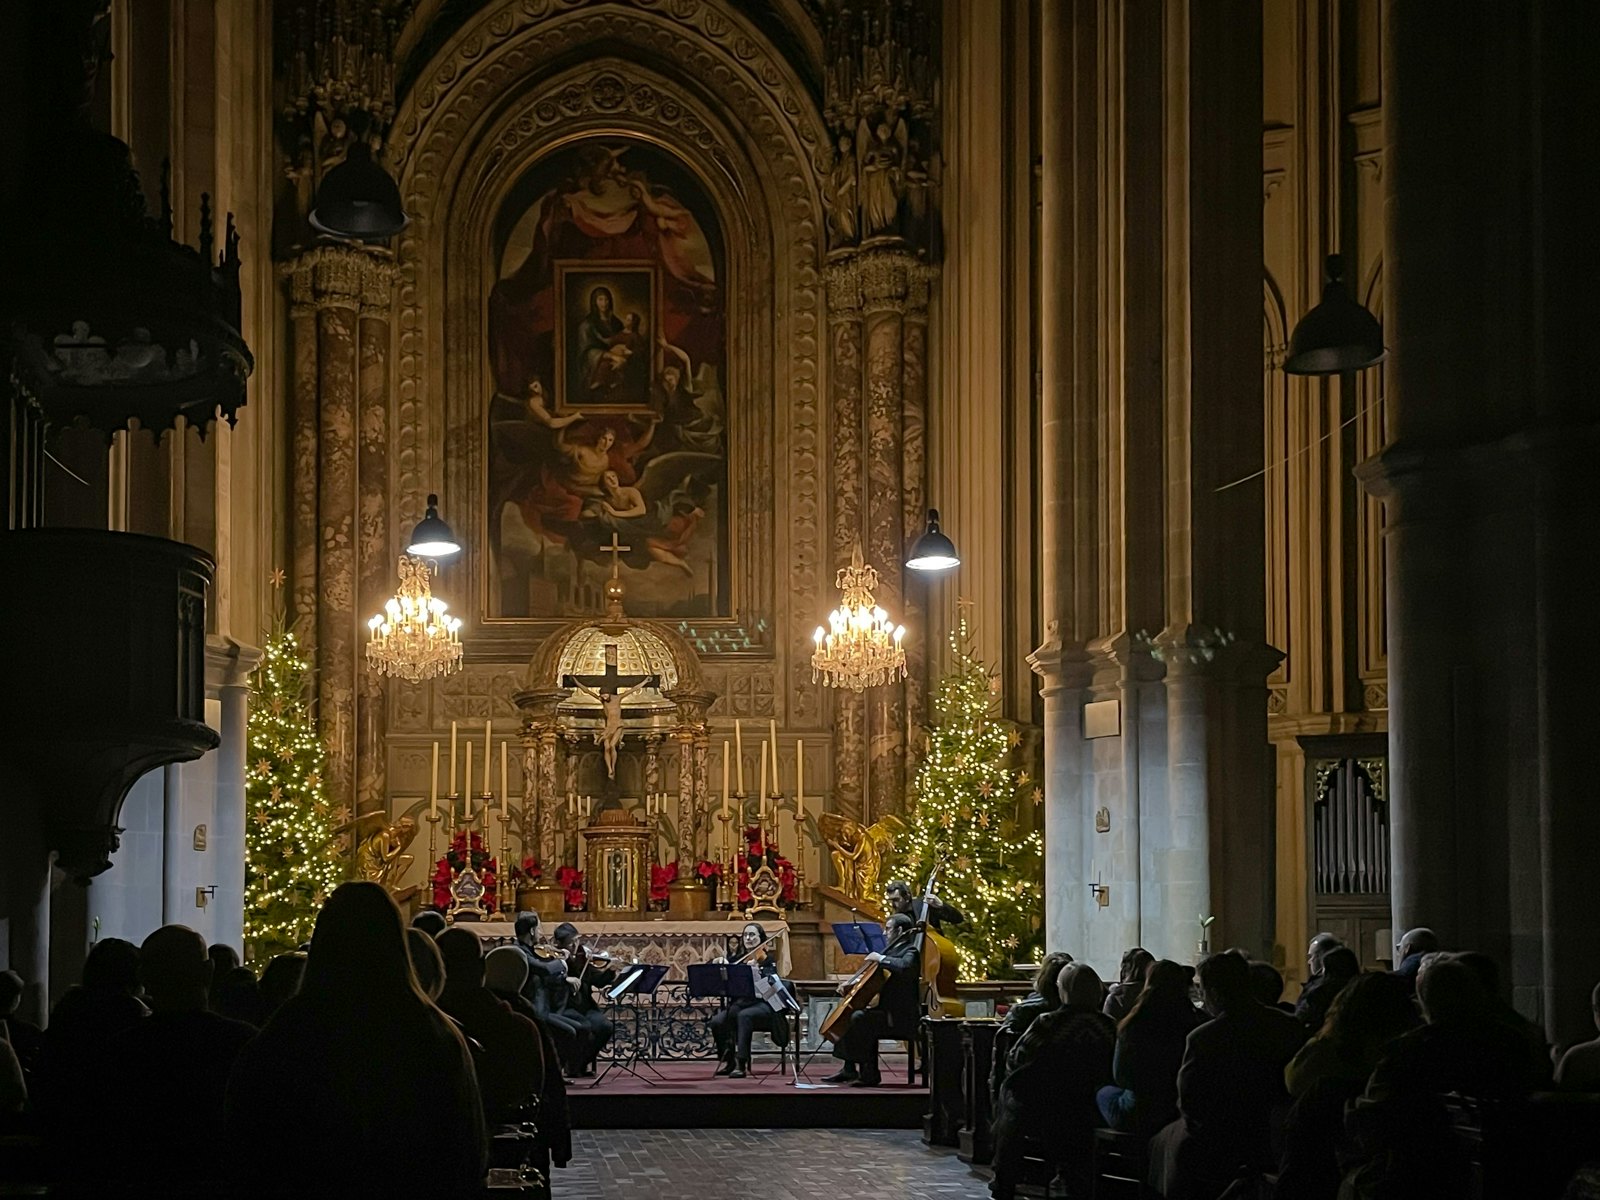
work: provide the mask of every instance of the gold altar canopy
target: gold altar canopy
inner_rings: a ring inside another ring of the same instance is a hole
[[[626,615],[623,584],[614,572],[605,589],[606,615],[570,622],[546,638],[528,665],[527,688],[512,697],[523,716],[527,825],[548,878],[556,864],[577,865],[577,830],[588,815],[575,798],[596,793],[606,799],[672,793],[677,800],[663,820],[663,833],[676,845],[678,858],[693,863],[706,856],[709,740],[707,712],[716,695],[703,690],[699,658],[690,644],[667,624]]]

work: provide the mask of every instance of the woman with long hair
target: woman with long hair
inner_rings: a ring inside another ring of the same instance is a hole
[[[1044,957],[1034,979],[1032,993],[1009,1008],[996,1032],[990,1083],[992,1095],[997,1096],[1005,1078],[1009,1053],[1019,1038],[1038,1017],[1058,1009],[1061,1003],[1058,982],[1061,971],[1074,960],[1067,952],[1053,952]]]
[[[1124,952],[1121,959],[1118,982],[1111,985],[1103,1007],[1104,1014],[1119,1024],[1131,1011],[1143,988],[1147,971],[1155,959],[1149,951],[1141,947],[1133,947]]]
[[[286,1001],[242,1055],[231,1078],[225,1115],[228,1135],[246,1194],[303,1196],[309,1187],[331,1194],[420,1194],[467,1197],[480,1191],[488,1158],[484,1120],[471,1057],[458,1029],[421,990],[408,951],[404,921],[389,893],[375,882],[349,882],[335,890],[318,916],[300,992]]]
[[[1154,960],[1149,962],[1138,997],[1119,1025],[1113,1067],[1113,1085],[1101,1089],[1096,1097],[1102,1116],[1112,1129],[1151,1134],[1177,1116],[1177,1079],[1189,1033],[1205,1018],[1191,1002],[1189,976],[1181,965],[1171,960]]]

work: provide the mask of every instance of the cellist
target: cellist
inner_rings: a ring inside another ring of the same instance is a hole
[[[921,974],[915,934],[916,924],[907,912],[894,912],[885,924],[886,950],[869,954],[866,961],[881,963],[889,975],[873,1006],[853,1013],[843,1034],[831,1049],[834,1057],[843,1060],[843,1068],[824,1082],[847,1083],[863,1087],[876,1087],[882,1084],[877,1043],[883,1038],[914,1040],[921,1017]],[[842,995],[849,987],[849,980],[839,988]]]

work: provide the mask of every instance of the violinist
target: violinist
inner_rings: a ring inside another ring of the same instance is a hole
[[[863,1087],[876,1087],[882,1084],[877,1043],[883,1038],[914,1040],[922,1014],[919,994],[921,981],[914,920],[907,912],[895,912],[884,925],[887,942],[884,952],[870,952],[866,961],[880,963],[890,974],[873,1006],[853,1013],[844,1034],[832,1047],[833,1056],[842,1060],[842,1069],[825,1080],[830,1083],[848,1083]],[[846,981],[838,990],[843,995],[852,981]]]
[[[596,1001],[593,992],[596,987],[608,987],[617,982],[616,972],[610,967],[610,957],[580,943],[578,929],[569,922],[562,922],[554,932],[554,944],[565,956],[567,982],[571,990],[568,1014],[587,1035],[587,1045],[581,1049],[579,1059],[575,1064],[575,1076],[593,1076],[595,1062],[612,1037],[614,1029]]]
[[[720,1062],[716,1075],[745,1079],[750,1068],[752,1034],[758,1029],[768,1031],[777,1041],[786,1042],[788,1032],[787,1020],[782,1012],[774,1009],[760,996],[733,997],[727,1007],[711,1018],[711,1029]],[[775,955],[771,950],[769,938],[761,924],[752,922],[745,925],[740,941],[741,954],[734,962],[750,964],[758,973],[782,986]]]
[[[517,946],[528,964],[528,974],[520,993],[532,1004],[535,1018],[549,1034],[556,1048],[565,1075],[571,1078],[584,1060],[589,1040],[588,1026],[578,1019],[572,1008],[572,991],[567,982],[566,957],[554,947],[540,943],[540,919],[537,913],[525,911],[517,916],[514,928]]]

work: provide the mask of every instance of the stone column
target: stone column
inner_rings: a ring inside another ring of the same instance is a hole
[[[928,329],[928,297],[932,271],[920,265],[911,272],[904,314],[902,350],[901,474],[902,480],[902,551],[898,563],[902,571],[906,550],[921,536],[926,524],[927,497]],[[927,586],[912,586],[907,573],[902,591],[902,615],[896,619],[910,630],[906,639],[908,675],[904,685],[904,731],[902,737],[905,782],[909,785],[920,757],[918,732],[927,722],[928,661],[930,640],[941,632],[929,627],[930,608],[926,602]]]
[[[219,700],[221,743],[215,752],[216,796],[207,851],[215,856],[212,877],[218,890],[211,901],[217,915],[214,939],[242,950],[245,879],[246,811],[246,765],[248,742],[249,677],[262,656],[259,650],[230,640],[211,637],[207,647],[207,690]]]
[[[388,365],[391,341],[390,310],[393,266],[385,260],[368,263],[358,316],[357,503],[356,547],[359,581],[355,627],[358,640],[365,636],[365,620],[382,609],[396,582],[396,561],[391,553],[389,531],[392,510],[389,483],[389,386]],[[357,663],[358,723],[356,749],[357,811],[387,811],[385,743],[387,692],[383,678],[364,667],[364,646],[354,646]]]
[[[537,764],[533,760],[532,746],[525,765],[530,780],[537,779],[535,818],[539,863],[547,874],[553,873],[556,864],[560,816],[564,809],[564,797],[560,794],[557,761],[558,736],[553,724],[540,728],[537,737]]]
[[[690,866],[709,857],[709,816],[711,804],[710,773],[710,726],[703,720],[696,726],[693,746],[694,798],[693,825],[689,842]],[[680,840],[685,836],[680,828]]]
[[[301,646],[310,661],[316,661],[317,570],[319,555],[317,500],[320,456],[319,452],[317,314],[310,262],[305,257],[284,267],[291,281],[291,308],[293,369],[290,414],[290,537],[292,598],[287,610],[297,629]]]
[[[859,277],[853,258],[843,258],[830,263],[826,271],[830,344],[829,386],[832,415],[833,468],[833,558],[837,569],[848,564],[858,540],[864,544],[862,521],[862,355],[861,296]],[[832,808],[851,819],[861,819],[864,814],[866,709],[861,696],[834,688],[832,697],[834,766],[832,784]],[[830,607],[837,602],[837,592],[830,592]]]

